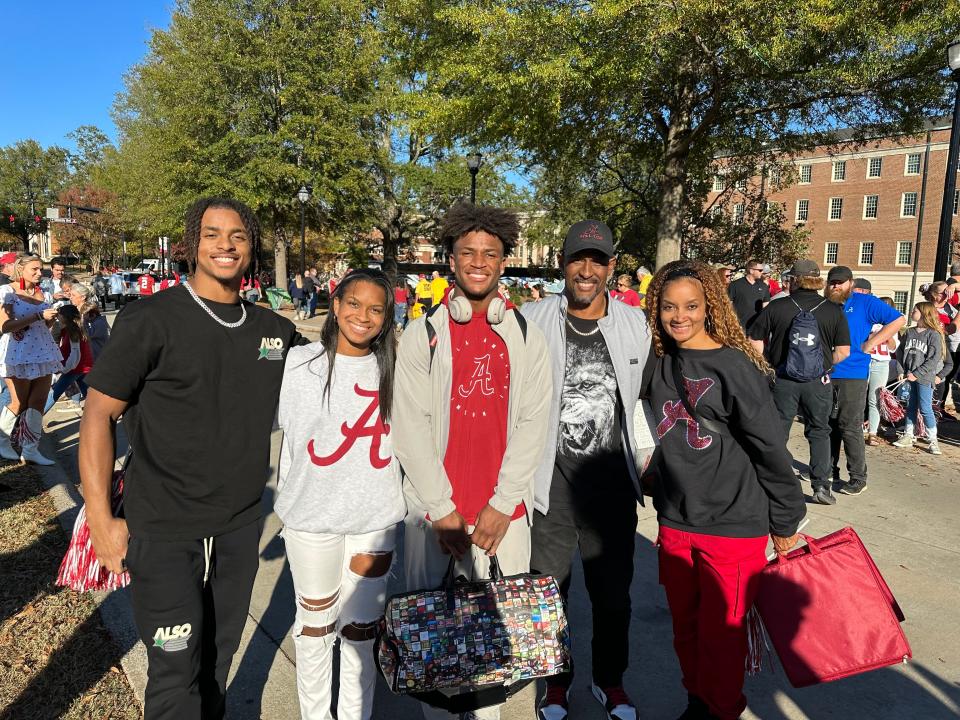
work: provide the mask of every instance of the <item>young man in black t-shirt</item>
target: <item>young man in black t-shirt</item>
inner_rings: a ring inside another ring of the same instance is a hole
[[[146,719],[223,718],[227,675],[244,626],[258,562],[260,499],[269,474],[270,439],[286,352],[300,340],[291,321],[240,299],[238,290],[259,238],[259,224],[250,209],[235,200],[206,198],[195,203],[186,215],[185,239],[194,272],[189,282],[134,304],[117,318],[111,337],[87,379],[90,387],[80,432],[79,465],[92,542],[101,564],[115,572],[130,569],[133,613],[149,660],[144,713]],[[133,455],[124,480],[124,519],[111,517],[110,486],[115,460],[114,426],[122,415]]]
[[[784,427],[784,436],[788,438],[792,422],[798,411],[802,412],[805,422],[805,433],[810,449],[810,475],[814,499],[817,503],[830,505],[836,502],[831,491],[830,432],[829,420],[833,401],[833,394],[829,373],[831,368],[850,354],[850,334],[842,307],[829,301],[818,292],[825,286],[817,263],[810,260],[798,260],[790,271],[790,296],[772,301],[757,317],[750,327],[749,336],[756,349],[763,353],[777,374],[774,397]],[[787,377],[784,368],[791,342],[801,342],[803,338],[792,338],[792,323],[801,310],[811,311],[819,329],[824,374],[821,378],[804,382]]]

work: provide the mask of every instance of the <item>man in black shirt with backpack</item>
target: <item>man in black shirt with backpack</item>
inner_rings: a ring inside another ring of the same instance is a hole
[[[790,295],[771,302],[758,316],[748,332],[754,346],[763,353],[776,372],[774,396],[787,439],[794,418],[799,410],[805,419],[805,434],[810,446],[810,474],[814,500],[820,504],[833,505],[836,501],[831,491],[830,430],[829,422],[833,396],[829,373],[831,368],[849,355],[850,347],[849,329],[841,306],[828,301],[819,291],[825,286],[816,262],[809,260],[798,260],[789,273],[792,279]]]

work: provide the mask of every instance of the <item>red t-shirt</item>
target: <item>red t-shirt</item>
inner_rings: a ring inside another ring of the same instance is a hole
[[[769,290],[772,296],[779,294],[782,290],[780,283],[776,280],[771,278],[768,283]]]
[[[408,291],[404,288],[395,288],[394,291],[396,304],[407,304],[408,300]]]
[[[89,373],[92,368],[93,362],[92,352],[88,340],[80,339],[80,356],[77,365],[68,372],[83,374]],[[61,335],[59,348],[64,362],[69,358],[71,349],[71,341],[67,332],[63,332]]]
[[[474,525],[479,513],[493,496],[507,443],[507,425],[510,373],[509,357],[503,339],[492,330],[484,313],[475,313],[471,321],[465,325],[449,320],[452,349],[452,380],[448,442],[443,464],[453,489],[452,501],[468,524]],[[526,513],[522,501],[514,511],[512,518],[517,519]]]
[[[613,298],[630,306],[635,307],[641,307],[641,300],[638,293],[632,289],[628,289],[624,291],[613,290],[610,294]]]
[[[141,295],[152,295],[154,292],[154,288],[155,282],[152,276],[148,274],[143,274],[139,279],[139,289]]]

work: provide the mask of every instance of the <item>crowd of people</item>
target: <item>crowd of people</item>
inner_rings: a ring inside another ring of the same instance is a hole
[[[437,587],[452,557],[458,575],[485,577],[494,554],[504,575],[531,572],[553,575],[565,600],[578,553],[593,617],[591,692],[611,720],[636,720],[641,712],[626,689],[637,504],[651,496],[657,512],[660,574],[673,620],[674,645],[688,702],[680,718],[734,720],[745,710],[746,624],[769,541],[780,554],[795,546],[806,502],[786,443],[791,424],[800,414],[810,446],[810,478],[816,502],[832,504],[842,446],[849,476],[841,491],[858,495],[867,485],[863,425],[873,362],[897,351],[910,389],[910,413],[927,416],[933,392],[948,376],[941,315],[951,314],[940,298],[916,306],[914,327],[895,344],[906,317],[856,283],[848,268],[833,267],[824,281],[816,262],[797,260],[774,300],[763,263],[750,261],[744,281],[729,282],[730,269],[686,259],[632,275],[618,275],[613,232],[599,220],[583,220],[568,228],[561,251],[562,292],[545,296],[541,286],[518,308],[500,281],[519,236],[518,218],[511,210],[463,203],[448,210],[439,232],[454,281],[421,276],[412,288],[373,269],[351,271],[329,288],[331,300],[318,342],[307,342],[288,319],[254,304],[244,278],[261,230],[254,213],[235,199],[201,198],[186,212],[184,241],[192,269],[188,281],[134,304],[117,317],[110,340],[90,367],[73,317],[60,344],[79,360],[64,376],[82,372],[89,390],[80,433],[79,464],[92,542],[101,564],[113,571],[130,570],[134,616],[149,657],[146,718],[224,717],[227,673],[240,640],[258,564],[260,499],[270,474],[270,438],[275,416],[283,433],[276,502],[294,587],[297,688],[302,718],[329,718],[334,686],[341,720],[371,717],[376,675],[372,645],[401,531],[404,535],[402,579],[409,590]],[[3,340],[32,331],[32,350],[2,366],[18,399],[2,412],[5,429],[23,408],[41,408],[52,373],[65,365],[46,327],[55,313],[35,291],[40,264],[29,258],[14,268],[20,282],[3,295]],[[122,416],[130,446],[122,519],[111,514],[110,490],[115,461],[115,425]],[[539,720],[565,720],[574,670],[548,678],[536,710]],[[318,286],[312,269],[289,285],[299,316],[311,316]],[[495,705],[460,716],[493,720],[500,712]],[[587,630],[572,624],[573,643],[587,643]],[[451,717],[424,704],[426,717]]]

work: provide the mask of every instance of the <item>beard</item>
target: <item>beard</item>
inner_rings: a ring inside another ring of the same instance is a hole
[[[831,287],[827,287],[827,299],[839,305],[843,305],[852,293],[853,289],[849,288],[842,290]]]

